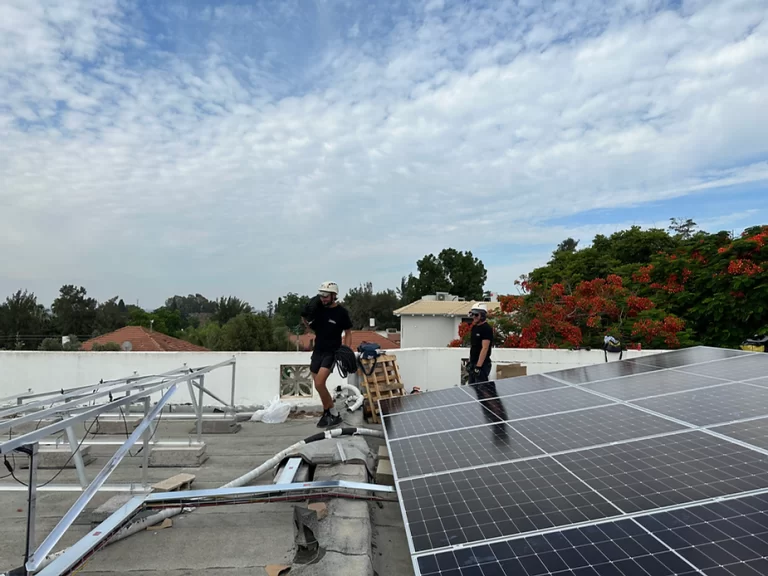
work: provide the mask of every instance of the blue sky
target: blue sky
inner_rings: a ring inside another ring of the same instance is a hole
[[[515,278],[546,262],[554,246],[569,235],[586,245],[597,232],[606,234],[633,225],[666,227],[670,217],[694,218],[704,230],[737,230],[768,222],[768,0],[621,0],[457,2],[446,0],[367,2],[334,0],[249,2],[94,0],[6,0],[0,8],[0,154],[0,296],[25,287],[49,303],[63,283],[83,284],[99,300],[116,295],[152,308],[174,293],[235,294],[259,307],[289,291],[311,293],[322,280],[333,279],[345,290],[369,280],[379,289],[396,286],[422,256],[449,246],[480,255],[489,270],[487,289],[510,292]]]

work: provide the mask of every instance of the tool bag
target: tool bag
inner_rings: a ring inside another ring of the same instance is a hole
[[[619,360],[623,359],[623,349],[621,345],[620,341],[615,338],[607,335],[604,339],[604,344],[603,348],[605,357],[605,362],[608,362],[608,352],[615,353],[619,353]]]
[[[740,345],[741,349],[747,351],[760,352],[764,352],[768,351],[768,335],[760,336],[762,335],[755,335],[750,338],[748,338]]]
[[[359,360],[360,367],[366,376],[370,376],[373,372],[375,368],[379,352],[380,347],[378,344],[367,342],[363,342],[358,346]],[[371,364],[370,371],[368,371],[363,367],[362,360],[370,360],[374,360]]]

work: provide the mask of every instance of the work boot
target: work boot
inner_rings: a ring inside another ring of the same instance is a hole
[[[340,414],[333,415],[330,410],[325,410],[322,416],[318,422],[317,427],[323,428],[327,428],[335,426],[342,422],[342,418]]]

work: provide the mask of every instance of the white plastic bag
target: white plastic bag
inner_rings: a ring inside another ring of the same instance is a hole
[[[290,412],[291,405],[281,400],[276,396],[264,410],[264,412],[261,416],[261,421],[265,423],[274,424],[285,422]]]
[[[255,411],[250,419],[251,422],[258,422],[262,420],[263,414],[267,411],[264,409],[260,409],[256,411]]]

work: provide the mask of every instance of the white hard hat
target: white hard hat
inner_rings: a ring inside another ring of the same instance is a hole
[[[318,290],[319,292],[323,292],[332,293],[338,295],[339,290],[338,286],[335,282],[327,281],[321,284]]]
[[[476,311],[487,312],[488,311],[487,306],[485,302],[477,302],[472,306],[471,311]]]

